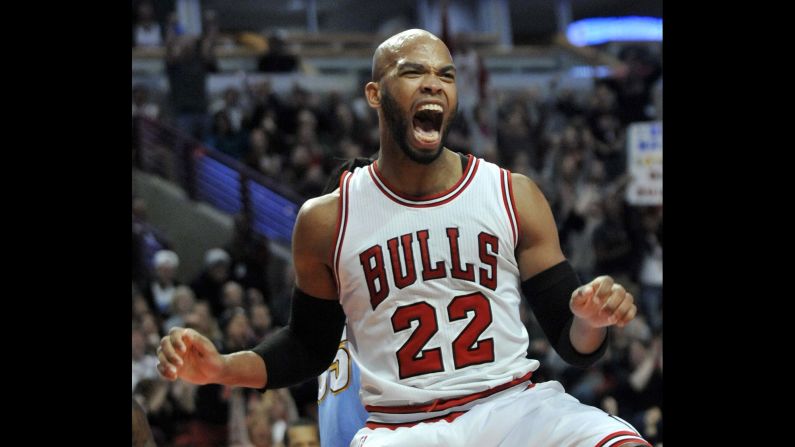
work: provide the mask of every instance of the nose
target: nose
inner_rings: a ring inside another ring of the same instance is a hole
[[[421,85],[421,89],[422,93],[426,93],[434,95],[439,94],[442,90],[442,85],[439,79],[433,74],[429,74],[424,77]]]

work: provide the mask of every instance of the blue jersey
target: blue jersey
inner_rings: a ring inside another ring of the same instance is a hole
[[[369,416],[359,398],[360,379],[359,368],[353,360],[347,347],[347,341],[344,333],[335,358],[329,369],[318,378],[319,386],[318,399],[320,439],[322,447],[348,447],[356,432],[362,428]]]

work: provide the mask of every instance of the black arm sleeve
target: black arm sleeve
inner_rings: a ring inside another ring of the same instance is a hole
[[[295,287],[293,294],[289,324],[251,350],[262,357],[266,365],[268,378],[266,386],[259,391],[289,386],[319,375],[331,364],[338,348],[345,321],[345,315],[339,302],[321,299],[309,295]]]
[[[551,345],[560,356],[569,364],[579,367],[588,367],[602,357],[607,347],[607,336],[599,348],[592,353],[587,355],[579,353],[573,346],[569,335],[574,316],[570,309],[569,304],[572,292],[582,285],[568,261],[562,262],[533,276],[522,283],[522,291],[528,300],[529,304]]]
[[[287,325],[251,350],[261,356],[265,362],[268,376],[267,384],[261,391],[293,385],[321,374],[332,362],[338,348],[345,321],[345,315],[339,302],[320,299],[311,296],[296,288],[292,300],[290,321]],[[342,173],[371,163],[373,159],[358,157],[346,161],[335,169],[328,179],[321,194],[327,194],[334,191],[338,186]]]

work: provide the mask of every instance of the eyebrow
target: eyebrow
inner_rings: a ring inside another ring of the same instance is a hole
[[[427,70],[427,66],[419,63],[409,62],[403,62],[397,65],[398,72],[401,72],[405,70],[414,70],[423,72]],[[453,64],[450,64],[443,67],[438,70],[440,73],[444,73],[457,70]]]

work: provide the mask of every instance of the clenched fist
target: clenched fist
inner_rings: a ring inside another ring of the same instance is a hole
[[[633,296],[629,293],[619,284],[615,284],[613,279],[609,276],[599,276],[588,284],[581,287],[574,291],[570,300],[570,308],[574,315],[586,321],[594,328],[605,327],[613,325],[623,327],[635,317],[637,310]]]
[[[160,374],[165,378],[172,381],[178,378],[191,383],[202,385],[210,383],[217,383],[224,366],[224,360],[210,340],[192,329],[175,327],[170,330],[168,335],[162,338],[157,352],[159,361],[157,368]]]

